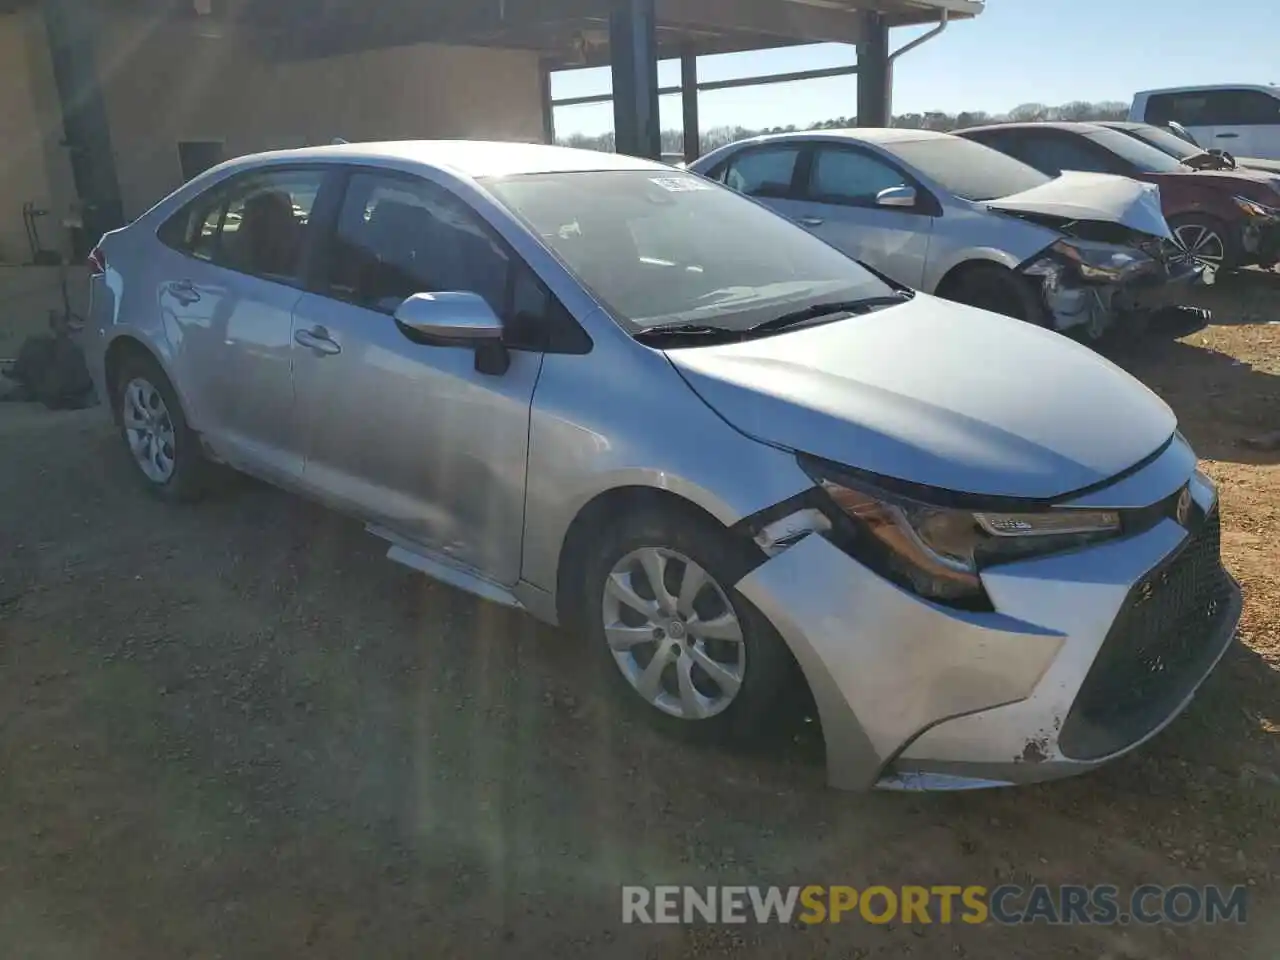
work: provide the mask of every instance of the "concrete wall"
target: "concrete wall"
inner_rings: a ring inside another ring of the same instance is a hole
[[[226,27],[218,37],[204,36],[195,25],[116,21],[104,33],[99,58],[126,216],[135,217],[182,183],[177,147],[179,140],[222,140],[227,156],[331,141],[335,136],[350,140],[465,137],[540,141],[543,133],[537,55],[521,51],[416,45],[313,61],[272,63],[249,36]]]
[[[36,11],[0,16],[0,264],[28,262],[30,254],[22,219],[22,205],[29,200],[50,213],[39,221],[42,244],[49,248],[67,251],[66,232],[61,222],[73,214],[74,191],[65,150],[60,144],[63,134],[60,112],[43,23]]]

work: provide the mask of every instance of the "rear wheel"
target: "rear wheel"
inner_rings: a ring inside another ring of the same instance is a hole
[[[114,393],[114,413],[123,439],[131,459],[147,489],[162,500],[193,501],[205,492],[209,466],[203,455],[198,438],[188,425],[174,389],[157,363],[149,358],[134,354],[123,360],[116,374]]]
[[[795,678],[789,651],[768,620],[732,587],[751,567],[751,555],[712,520],[676,510],[655,509],[617,521],[604,530],[587,557],[580,621],[607,678],[627,707],[671,734],[705,742],[740,742],[753,736],[774,716],[780,695]]]
[[[942,295],[954,301],[1041,326],[1046,325],[1043,308],[1027,281],[1006,268],[995,264],[975,264],[965,268]]]

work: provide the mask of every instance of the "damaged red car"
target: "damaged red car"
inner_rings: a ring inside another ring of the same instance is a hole
[[[992,125],[956,131],[958,135],[992,147],[1050,175],[1076,171],[1116,174],[1159,185],[1163,211],[1175,238],[1186,251],[1207,266],[1217,270],[1256,265],[1270,268],[1280,259],[1280,178],[1268,173],[1244,170],[1224,171],[1196,170],[1158,149],[1118,131],[1092,123],[1046,122]]]

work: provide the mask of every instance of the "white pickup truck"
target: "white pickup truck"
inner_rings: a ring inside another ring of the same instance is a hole
[[[1199,145],[1206,149],[1219,149],[1241,158],[1257,158],[1280,160],[1280,86],[1232,84],[1226,85],[1173,88],[1140,92],[1135,96],[1130,112],[1129,120],[1163,127],[1175,121],[1192,134]]]

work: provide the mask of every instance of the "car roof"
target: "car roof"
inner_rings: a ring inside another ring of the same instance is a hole
[[[1081,133],[1092,132],[1101,124],[1086,122],[1052,121],[1027,121],[992,124],[970,127],[955,131],[958,134],[1007,129],[1055,129]]]
[[[1127,121],[1116,121],[1108,120],[1106,121],[1094,121],[1095,125],[1118,130],[1136,130],[1156,125],[1141,122]]]
[[[447,170],[455,174],[473,179],[527,174],[613,170],[651,170],[671,172],[671,167],[657,162],[615,153],[530,143],[472,140],[407,140],[367,143],[344,143],[250,155],[233,162],[237,165],[249,167],[265,161],[364,163],[370,165],[416,163]]]
[[[1166,94],[1189,93],[1204,91],[1237,90],[1248,90],[1261,91],[1280,95],[1280,87],[1267,84],[1229,83],[1227,84],[1207,84],[1188,86],[1163,88],[1141,91],[1135,94],[1135,98]]]
[[[950,134],[936,131],[908,128],[845,128],[841,129],[816,129],[763,135],[741,142],[754,143],[818,139],[833,140],[855,140],[868,143],[894,143],[947,138]]]

